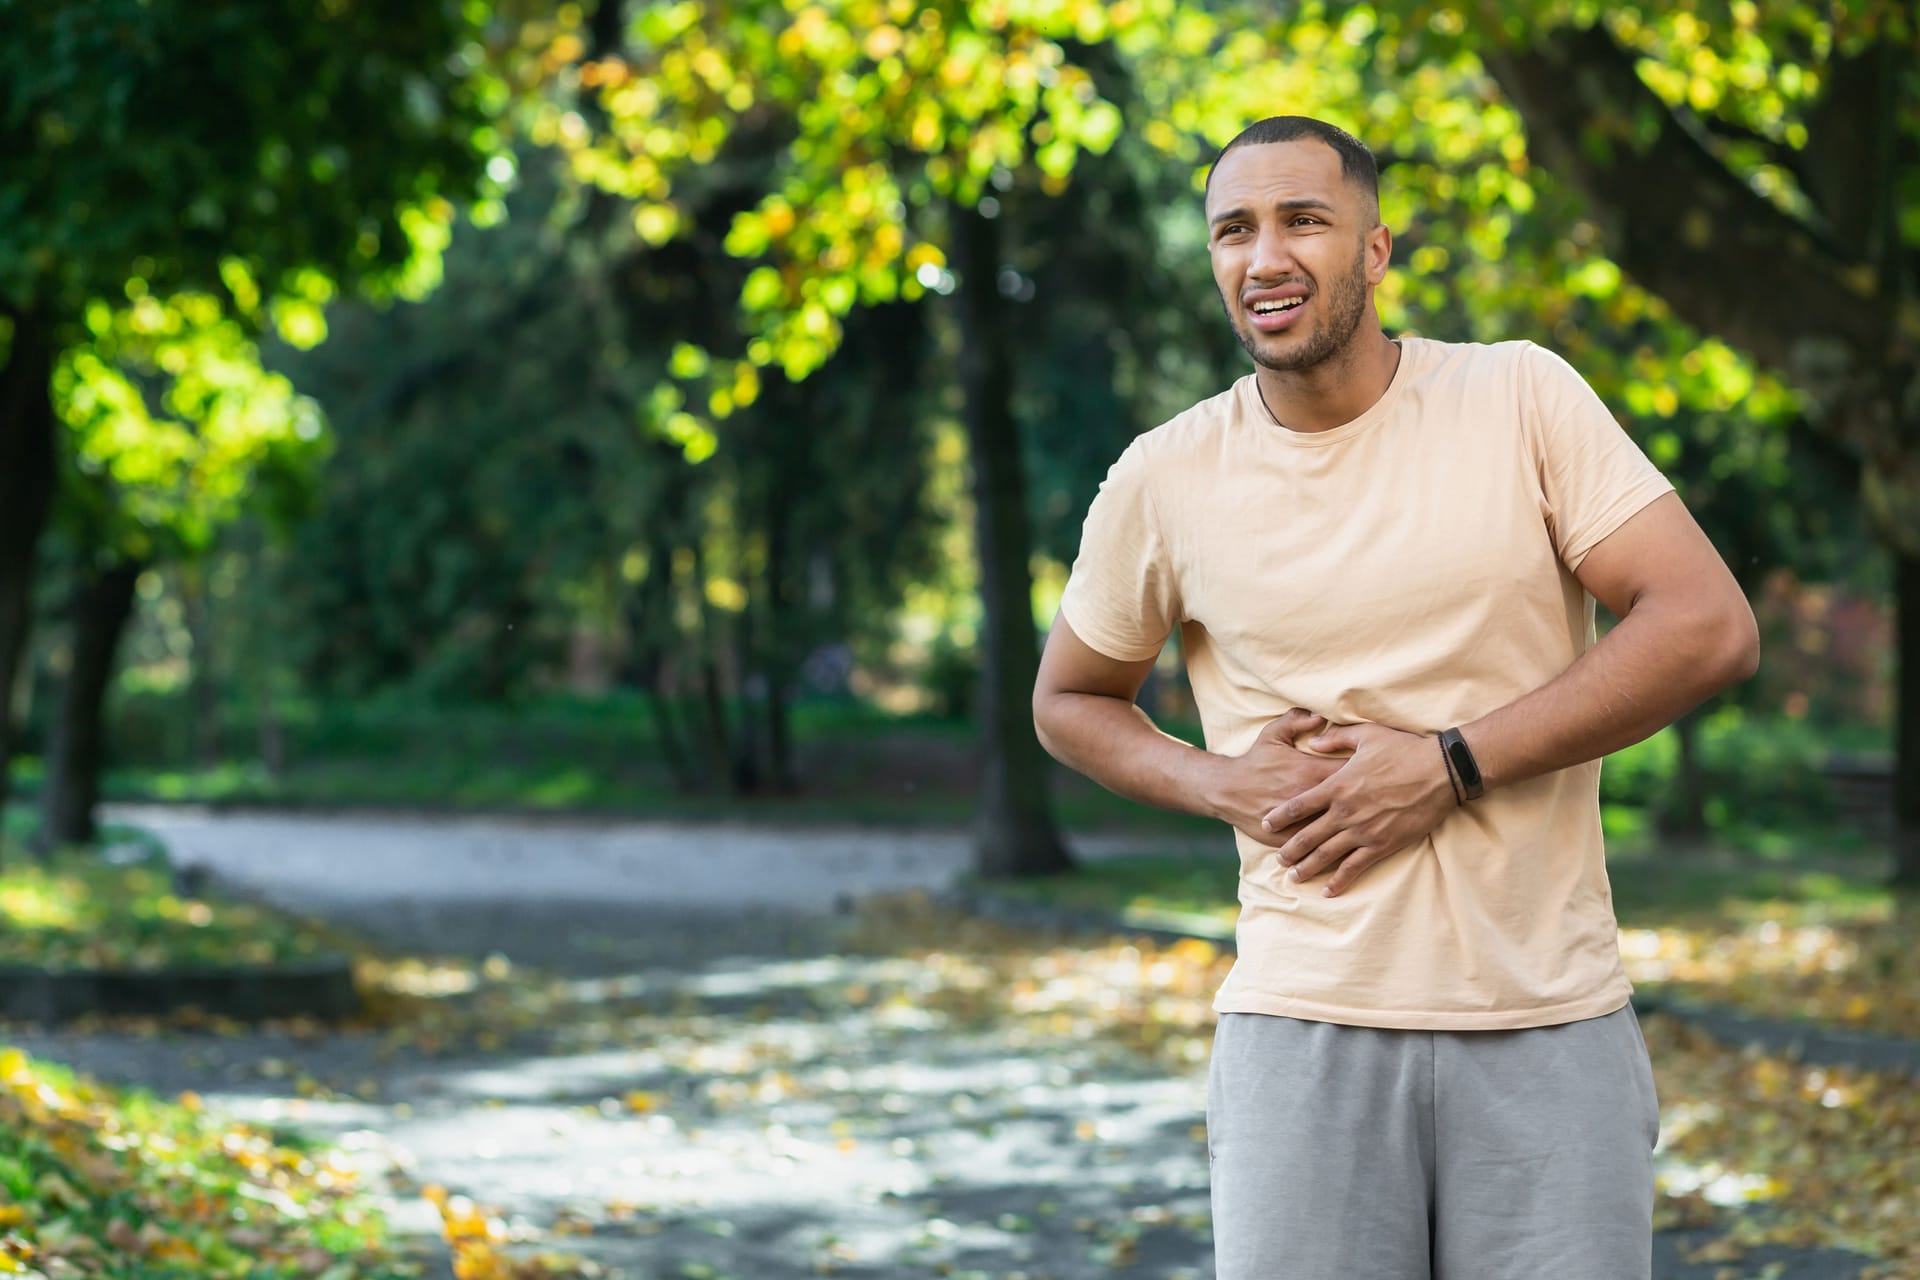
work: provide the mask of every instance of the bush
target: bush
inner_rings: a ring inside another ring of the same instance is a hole
[[[1710,830],[1725,831],[1797,827],[1833,819],[1839,813],[1835,795],[1823,772],[1827,747],[1821,736],[1795,721],[1757,718],[1732,706],[1716,709],[1705,718],[1699,730],[1700,766],[1707,772],[1705,812]],[[1668,727],[1646,740],[1605,759],[1600,786],[1602,802],[1655,812],[1670,801],[1679,766],[1679,740],[1677,730]]]

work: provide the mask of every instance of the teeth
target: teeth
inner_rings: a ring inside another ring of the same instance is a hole
[[[1262,301],[1253,305],[1252,309],[1254,313],[1264,315],[1292,309],[1304,302],[1304,298],[1295,297],[1287,299]]]

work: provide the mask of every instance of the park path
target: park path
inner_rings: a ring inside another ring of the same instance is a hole
[[[227,881],[307,909],[409,899],[436,903],[537,898],[548,901],[611,902],[661,908],[767,906],[803,911],[831,909],[841,898],[950,887],[970,865],[970,841],[963,832],[933,828],[817,827],[782,828],[722,821],[699,824],[554,816],[477,817],[376,812],[319,814],[264,810],[218,811],[201,806],[112,805],[105,819],[150,830],[164,841],[177,865],[202,865]],[[1074,854],[1089,860],[1150,851],[1233,857],[1229,840],[1195,842],[1188,836],[1080,836],[1071,839]]]
[[[1212,1280],[1203,1059],[1173,1070],[1067,1020],[968,1015],[968,991],[1045,966],[1049,946],[1006,931],[972,935],[910,898],[883,898],[855,911],[842,898],[946,887],[967,865],[963,837],[929,832],[777,832],[730,826],[312,816],[120,809],[111,817],[155,830],[180,860],[414,954],[508,958],[480,992],[450,999],[422,1030],[216,1034],[39,1033],[18,1043],[106,1078],[170,1093],[190,1088],[233,1114],[329,1136],[368,1170],[401,1230],[430,1239],[438,1222],[418,1188],[436,1183],[496,1209],[523,1249],[563,1250],[579,1259],[573,1273],[639,1280],[807,1280],[818,1275],[928,1280]],[[1750,1256],[1752,1267],[1781,1260],[1788,1280],[1854,1277],[1860,1258],[1774,1250]],[[1677,1260],[1688,1236],[1658,1238],[1658,1280],[1704,1280],[1727,1272]],[[1139,847],[1137,841],[1081,842],[1094,858]],[[1069,968],[1113,963],[1090,949],[1067,954]]]

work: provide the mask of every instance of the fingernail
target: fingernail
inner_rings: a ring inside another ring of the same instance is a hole
[[[1330,897],[1335,895],[1335,891],[1333,887],[1330,886],[1323,890],[1323,896]]]
[[[1270,819],[1262,818],[1262,828],[1267,831],[1271,832],[1273,829]]]
[[[1323,749],[1327,744],[1323,738],[1317,737],[1308,740],[1308,745],[1316,749]]]
[[[1294,882],[1299,882],[1301,878],[1299,867],[1295,866],[1290,869],[1287,877]]]

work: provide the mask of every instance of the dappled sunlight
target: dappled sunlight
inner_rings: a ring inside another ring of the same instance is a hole
[[[51,930],[69,930],[77,927],[80,921],[78,906],[84,896],[77,885],[64,885],[58,881],[39,884],[17,884],[0,887],[0,915],[4,915],[9,929],[38,931]]]
[[[128,1261],[163,1274],[318,1276],[353,1248],[366,1276],[396,1276],[357,1171],[343,1154],[295,1146],[190,1092],[169,1103],[106,1088],[63,1068],[10,1049],[0,1052],[0,1234],[0,1272],[34,1277],[103,1275]]]
[[[56,972],[92,969],[154,971],[175,967],[230,967],[298,962],[322,956],[329,941],[317,927],[256,904],[223,895],[194,896],[177,885],[171,868],[150,858],[125,863],[69,849],[42,861],[6,844],[0,864],[0,963]]]
[[[827,954],[753,955],[722,944],[696,968],[643,967],[586,978],[561,975],[495,955],[469,960],[392,956],[362,966],[379,988],[374,1017],[351,1028],[280,1022],[252,1042],[230,1040],[239,1027],[121,1021],[128,1035],[189,1031],[176,1050],[201,1079],[224,1044],[237,1046],[197,1104],[237,1122],[330,1135],[364,1182],[386,1185],[394,1222],[438,1234],[473,1280],[589,1275],[645,1255],[661,1274],[753,1276],[776,1254],[828,1274],[891,1275],[934,1268],[1002,1276],[1041,1246],[1119,1265],[1154,1256],[1168,1276],[1206,1256],[1205,1064],[1215,1020],[1210,1000],[1232,959],[1212,942],[1046,934],[952,912],[923,893],[863,902]],[[1920,1261],[1916,1103],[1906,1082],[1731,1050],[1657,1014],[1645,1020],[1664,1114],[1658,1161],[1660,1225],[1712,1227],[1702,1255],[1729,1258],[1757,1243],[1832,1244]],[[1748,948],[1768,953],[1776,982],[1822,973],[1856,927],[1885,927],[1870,914],[1844,921],[1762,916],[1714,930],[1694,921],[1623,934],[1632,961],[1706,981]]]
[[[1818,904],[1780,902],[1750,903],[1712,915],[1701,914],[1650,927],[1623,928],[1619,933],[1622,962],[1631,980],[1692,999],[1766,1017],[1810,1019],[1863,1031],[1910,1037],[1920,1035],[1920,926],[1882,900],[1839,913]]]
[[[1654,1064],[1662,1111],[1662,1132],[1656,1160],[1660,1192],[1655,1221],[1662,1226],[1726,1223],[1728,1232],[1708,1246],[1708,1259],[1732,1261],[1746,1248],[1763,1244],[1842,1246],[1889,1259],[1889,1275],[1909,1275],[1920,1263],[1920,1095],[1906,1078],[1844,1068],[1807,1066],[1779,1056],[1730,1049],[1669,1016],[1653,1015],[1643,1021]],[[1741,1206],[1753,1211],[1725,1218],[1717,1210]]]
[[[755,1275],[757,1249],[808,1258],[820,1274],[851,1268],[887,1275],[933,1267],[966,1276],[970,1257],[1020,1258],[1039,1234],[1068,1235],[1085,1253],[1123,1263],[1147,1248],[1198,1259],[1208,1225],[1203,1078],[1191,1069],[1168,1075],[1099,1030],[1130,1007],[1099,994],[1133,981],[1160,1000],[1192,981],[1193,948],[1171,962],[1126,946],[1073,948],[954,918],[918,900],[862,914],[841,954],[792,959],[737,957],[695,973],[654,970],[569,980],[517,965],[463,993],[401,1005],[380,1034],[396,1046],[418,1035],[431,1052],[386,1075],[378,1124],[352,1101],[250,1098],[252,1113],[327,1129],[376,1129],[409,1157],[412,1192],[432,1199],[444,1237],[473,1277],[545,1274],[509,1266],[583,1267],[653,1235],[687,1275]]]

